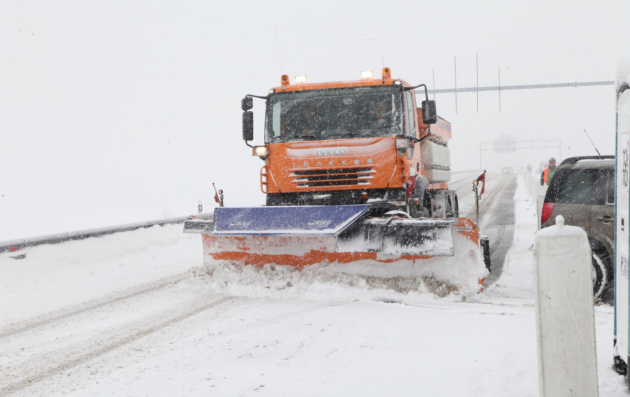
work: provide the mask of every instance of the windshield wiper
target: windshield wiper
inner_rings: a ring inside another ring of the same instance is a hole
[[[297,138],[299,139],[303,139],[307,138],[315,140],[320,139],[318,136],[312,135],[303,135],[295,134],[287,137],[285,138],[288,139],[293,139]]]
[[[366,132],[349,132],[347,133],[343,133],[327,135],[326,137],[334,137],[353,136],[371,136],[371,134]]]

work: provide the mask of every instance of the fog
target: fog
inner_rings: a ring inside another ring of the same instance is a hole
[[[240,99],[247,94],[264,95],[280,82],[280,74],[307,75],[310,82],[357,80],[361,70],[372,70],[379,76],[382,66],[391,66],[393,77],[432,87],[434,72],[436,89],[454,87],[454,55],[457,59],[457,87],[476,86],[475,56],[479,55],[479,86],[498,86],[498,70],[501,66],[501,85],[511,85],[613,80],[629,36],[626,2],[533,1],[516,4],[498,1],[374,2],[192,2],[106,1],[20,2],[0,2],[0,240],[169,217],[195,213],[200,198],[207,212],[214,208],[212,182],[225,191],[226,205],[260,205],[265,201],[259,185],[260,161],[242,141]],[[497,172],[502,166],[518,167],[554,156],[558,158],[596,153],[584,133],[585,128],[602,154],[614,153],[615,115],[613,86],[501,92],[500,112],[498,92],[486,92],[476,93],[457,94],[443,94],[436,95],[438,113],[452,123],[451,159],[453,170],[486,169]],[[480,166],[479,143],[490,141],[505,133],[518,140],[561,139],[563,152],[529,150],[510,155],[485,152]],[[255,100],[255,143],[262,143],[264,101]]]

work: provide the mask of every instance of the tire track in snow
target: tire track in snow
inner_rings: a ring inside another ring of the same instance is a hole
[[[455,305],[449,305],[437,303],[436,304],[428,303],[402,303],[406,306],[430,311],[451,312],[468,315],[482,315],[505,316],[531,316],[533,313],[533,306],[525,304],[521,305],[491,304],[473,301],[470,303],[463,303]]]
[[[457,192],[458,199],[467,196],[472,190],[472,181],[476,178],[475,174],[467,174],[461,178],[451,182],[449,182],[449,189]]]
[[[501,274],[506,254],[512,244],[514,232],[513,230],[514,212],[513,194],[516,188],[516,179],[513,175],[493,174],[487,174],[488,189],[480,202],[479,221],[481,228],[481,234],[490,237],[490,250],[492,267],[492,271],[485,281],[485,287],[489,286],[496,281]],[[474,202],[466,214],[460,214],[460,216],[464,216],[476,223]],[[459,198],[466,196],[472,192],[472,188],[467,186],[460,189],[466,189],[463,195],[459,189],[457,192]],[[505,205],[506,196],[511,193],[512,202]],[[474,194],[472,198],[474,201]]]
[[[6,338],[17,334],[35,329],[56,322],[110,305],[114,304],[155,291],[176,283],[188,277],[191,273],[185,272],[159,279],[152,282],[133,287],[126,290],[115,292],[106,296],[93,299],[76,306],[44,314],[30,319],[24,320],[0,330],[0,339]]]
[[[352,303],[348,301],[330,302],[310,302],[314,304],[269,316],[265,315],[242,324],[235,323],[233,318],[243,316],[245,312],[268,305],[276,306],[276,301],[271,299],[228,296],[210,303],[208,308],[192,309],[172,320],[159,320],[163,318],[173,318],[166,313],[143,320],[131,325],[127,324],[109,332],[110,336],[98,335],[86,341],[34,357],[20,367],[12,368],[13,373],[3,373],[0,382],[0,387],[16,378],[23,378],[18,381],[0,389],[0,395],[10,395],[34,386],[33,392],[58,393],[64,388],[76,386],[76,375],[66,381],[66,377],[60,377],[54,384],[54,390],[46,383],[37,385],[37,383],[59,375],[66,371],[90,362],[92,367],[99,366],[99,376],[125,367],[131,354],[134,362],[160,354],[160,347],[178,348],[172,345],[201,327],[207,327],[209,323],[215,326],[227,321],[232,323],[225,327],[218,328],[215,333],[205,337],[205,341],[217,341],[293,319],[321,310],[325,310]],[[133,349],[131,353],[124,346],[184,320],[188,320],[184,329],[181,327],[162,333],[157,340],[153,336],[150,341],[144,341],[139,343],[148,343],[150,348]],[[209,312],[206,310],[220,305],[222,310]],[[158,322],[157,325],[143,329],[144,325]],[[146,352],[146,357],[139,357],[137,352]],[[89,381],[83,376],[79,375],[82,381]],[[139,329],[133,333],[127,330],[134,330]],[[59,384],[68,382],[71,384]]]
[[[507,254],[513,243],[514,233],[515,211],[514,195],[516,190],[517,180],[514,176],[510,175],[504,176],[497,189],[490,198],[480,210],[480,220],[482,227],[482,233],[490,237],[490,249],[492,268],[492,272],[486,279],[485,286],[491,286],[501,275]]]
[[[509,178],[503,176],[497,187],[492,189],[485,198],[485,200],[480,201],[480,210],[479,212],[480,222],[483,222],[484,217],[488,211],[496,201],[500,194],[503,190]],[[474,207],[466,216],[474,221],[475,213]],[[472,193],[472,186],[470,190]]]
[[[457,192],[458,201],[469,195],[473,192],[472,183],[475,177],[471,179],[466,178],[449,184],[449,189],[454,190]],[[486,201],[480,201],[480,218],[481,216],[481,210],[486,207],[486,203],[495,195],[497,191],[502,189],[502,186],[506,179],[502,174],[497,175],[501,180],[496,188],[493,187],[491,191],[488,189],[489,191],[486,195]],[[472,210],[464,216],[472,219],[475,215],[474,206]],[[496,175],[494,174],[487,174],[488,181]]]
[[[0,395],[7,396],[20,391],[48,378],[78,366],[137,340],[232,300],[240,299],[236,297],[224,297],[217,299],[217,294],[212,296],[194,300],[188,304],[145,319],[131,325],[126,324],[107,335],[99,335],[95,338],[68,348],[62,348],[32,359],[28,363],[17,368],[9,368],[9,371],[3,371],[2,383],[6,384],[0,391]],[[10,380],[21,379],[16,382],[7,384]]]

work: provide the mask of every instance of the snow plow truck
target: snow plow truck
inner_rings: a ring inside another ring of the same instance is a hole
[[[457,193],[447,187],[451,176],[448,143],[451,137],[451,123],[437,116],[435,102],[428,99],[426,85],[412,86],[405,81],[391,77],[391,69],[386,67],[378,79],[369,71],[361,72],[361,80],[345,82],[308,83],[306,76],[297,76],[292,85],[288,75],[281,75],[281,84],[264,96],[247,95],[242,101],[243,119],[243,140],[264,163],[260,172],[260,188],[266,196],[266,206],[243,208],[217,207],[212,219],[190,219],[185,222],[184,232],[202,234],[205,263],[224,261],[260,266],[270,264],[291,266],[300,269],[315,265],[323,266],[331,271],[378,277],[426,277],[456,286],[464,295],[481,291],[490,267],[488,240],[480,237],[477,226],[469,219],[459,217]],[[254,139],[253,98],[266,100],[264,145],[253,146],[248,143]],[[416,107],[416,88],[424,88],[421,108]]]

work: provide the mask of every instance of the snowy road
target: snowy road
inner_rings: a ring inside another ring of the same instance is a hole
[[[504,174],[487,173],[486,180],[486,190],[480,202],[481,233],[489,237],[491,252],[492,273],[485,279],[487,287],[493,283],[500,277],[507,254],[512,245],[515,219],[513,198],[516,190],[518,176],[510,174]],[[478,177],[480,172],[475,172],[455,174],[450,188],[457,191],[460,205],[460,216],[466,217],[475,221],[474,195],[472,191],[472,181]]]
[[[202,270],[200,236],[181,234],[181,225],[151,228],[51,246],[29,247],[26,259],[12,260],[9,253],[0,254],[0,396],[110,395],[139,396],[345,395],[377,396],[384,395],[532,396],[537,394],[536,353],[530,248],[535,230],[534,208],[516,176],[489,175],[486,195],[482,201],[482,230],[491,236],[494,265],[503,255],[502,269],[486,292],[464,303],[458,295],[439,299],[431,294],[371,284],[352,277],[320,278],[307,274],[300,278],[280,279],[272,277],[273,269],[235,269],[220,276]],[[627,396],[622,379],[610,370],[612,351],[612,307],[596,307],[600,396]],[[472,194],[465,194],[476,174],[455,177],[462,214],[471,209]]]

